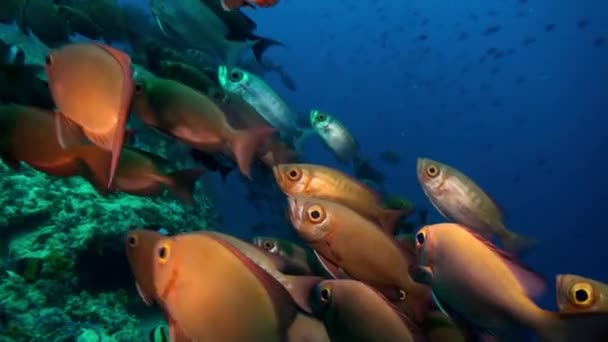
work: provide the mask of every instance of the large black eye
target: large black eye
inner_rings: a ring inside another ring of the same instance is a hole
[[[293,181],[296,181],[300,179],[302,174],[299,169],[295,168],[289,170],[287,174],[289,179]]]
[[[135,93],[139,95],[140,94],[143,92],[143,85],[141,83],[137,83],[135,86]]]
[[[321,114],[319,115],[317,116],[319,117],[317,117],[319,121],[324,121],[326,119],[325,115]]]
[[[237,82],[241,80],[243,75],[242,74],[241,72],[237,71],[232,71],[229,76],[230,80],[233,82]]]
[[[314,204],[307,208],[307,214],[310,222],[315,223],[315,224],[321,222],[325,219],[325,211],[320,205]]]
[[[323,288],[320,293],[320,298],[322,302],[327,303],[331,300],[331,290],[328,288]]]
[[[423,245],[426,237],[424,232],[418,232],[416,236],[416,240],[418,244],[419,245]]]
[[[169,244],[165,243],[164,242],[157,250],[157,258],[159,262],[159,263],[163,264],[167,262],[169,258],[170,254],[170,248]]]
[[[438,176],[439,174],[439,168],[434,165],[430,165],[426,168],[426,172],[427,176],[433,178]]]
[[[53,63],[53,59],[51,55],[49,55],[51,54],[47,55],[45,59],[45,63],[47,66],[51,66]]]
[[[269,240],[267,240],[263,242],[263,248],[268,251],[271,251],[275,246],[274,242]]]
[[[588,300],[589,296],[588,292],[586,290],[580,289],[575,292],[575,297],[578,302],[584,302]]]
[[[127,239],[129,246],[134,247],[137,245],[138,241],[137,237],[134,235],[130,235]]]

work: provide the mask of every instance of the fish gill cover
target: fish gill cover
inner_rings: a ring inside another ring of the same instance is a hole
[[[608,341],[606,234],[602,205],[608,201],[607,163],[608,9],[602,1],[507,0],[446,2],[437,0],[316,2],[252,0],[2,0],[0,4],[0,300],[0,341],[166,341],[171,334],[177,341],[393,341],[462,341],[489,334],[501,341],[525,340],[536,335],[551,341]]]

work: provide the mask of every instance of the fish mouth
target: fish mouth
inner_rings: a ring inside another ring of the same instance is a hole
[[[289,211],[289,217],[293,225],[295,226],[297,222],[301,221],[301,216],[298,212],[297,207],[298,209],[298,202],[296,198],[290,196],[286,199],[288,200],[289,208],[288,213]]]

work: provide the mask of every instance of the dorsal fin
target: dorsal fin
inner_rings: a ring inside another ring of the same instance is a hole
[[[529,297],[534,298],[540,297],[547,290],[547,282],[542,275],[527,266],[523,265],[515,255],[500,249],[490,241],[463,225],[458,225],[461,227],[474,237],[484,244],[493,252],[502,259],[517,279]]]

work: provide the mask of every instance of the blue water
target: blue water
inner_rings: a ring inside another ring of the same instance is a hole
[[[608,233],[604,215],[608,190],[606,154],[608,118],[608,42],[597,48],[592,43],[598,36],[608,37],[608,6],[600,0],[572,1],[531,0],[524,4],[511,0],[445,2],[441,0],[409,1],[354,1],[317,2],[284,0],[272,9],[245,10],[258,24],[258,34],[283,41],[288,47],[269,49],[268,56],[285,67],[298,83],[297,92],[290,92],[272,75],[267,81],[304,116],[313,108],[322,109],[339,117],[359,140],[363,151],[387,175],[386,190],[410,197],[417,205],[433,209],[419,187],[415,173],[416,158],[422,156],[433,158],[462,170],[486,189],[503,208],[507,216],[507,225],[514,231],[540,239],[541,244],[523,260],[546,277],[550,290],[540,303],[549,308],[555,308],[554,278],[557,273],[572,273],[607,281]],[[241,182],[233,178],[219,190],[219,205],[225,231],[240,236],[250,236],[249,226],[261,216],[246,199]],[[305,154],[308,161],[351,170],[338,164],[317,138],[306,143]],[[399,151],[403,161],[396,167],[382,162],[376,156],[387,147]],[[515,50],[512,55],[478,64],[480,57],[491,47]],[[497,34],[486,36],[480,34],[487,26],[502,26]],[[589,26],[582,30],[576,26],[580,19],[588,20]],[[554,32],[544,32],[545,24],[555,24]],[[468,32],[468,40],[458,42],[460,32]],[[521,45],[528,36],[537,40],[528,46]],[[431,209],[432,222],[441,221],[441,217]],[[494,76],[490,72],[493,66],[501,69]],[[429,35],[426,41],[417,40],[421,34]],[[518,78],[526,78],[523,84],[515,84]],[[490,86],[488,90],[480,90],[482,84]]]

